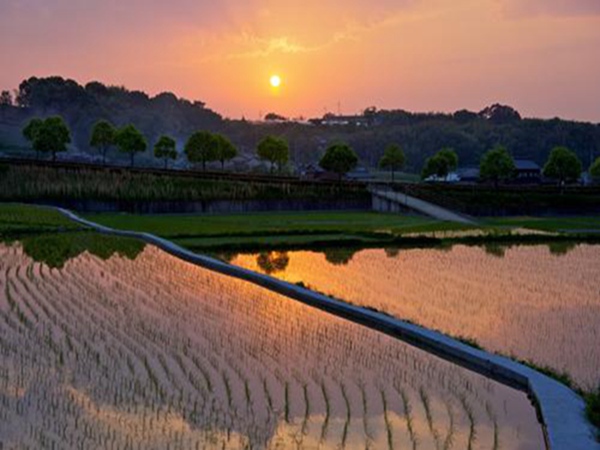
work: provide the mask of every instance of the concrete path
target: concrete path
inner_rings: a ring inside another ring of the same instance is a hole
[[[396,203],[438,220],[454,222],[472,225],[476,224],[476,222],[468,218],[450,210],[420,199],[401,193],[389,190],[370,189],[371,194],[376,198],[381,199]],[[379,210],[381,209],[374,206],[374,209]]]
[[[582,398],[566,386],[528,367],[504,357],[492,354],[473,348],[442,334],[375,312],[348,304],[269,276],[261,274],[208,257],[191,252],[169,241],[151,234],[117,230],[86,220],[67,210],[60,208],[54,208],[72,220],[102,233],[140,239],[190,263],[233,277],[244,280],[330,313],[370,327],[402,340],[452,362],[496,380],[502,383],[525,391],[539,407],[543,427],[549,450],[600,450],[600,444],[595,438],[596,431],[585,417],[585,404]]]

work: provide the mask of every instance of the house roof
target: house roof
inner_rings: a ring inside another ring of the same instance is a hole
[[[514,162],[517,170],[541,170],[541,168],[538,164],[533,161],[529,160],[525,160],[516,159]]]
[[[467,178],[479,178],[480,174],[480,172],[479,168],[473,167],[461,167],[463,168],[458,168],[456,171],[457,175],[462,179]]]

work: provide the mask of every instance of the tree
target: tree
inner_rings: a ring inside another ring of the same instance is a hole
[[[332,248],[324,250],[324,252],[326,261],[333,265],[340,266],[347,265],[352,259],[357,252],[357,250],[350,248],[347,249],[343,248]]]
[[[135,154],[145,152],[147,148],[147,141],[140,131],[134,125],[128,125],[116,131],[115,142],[120,152],[125,153],[130,155],[131,166],[133,167]]]
[[[284,116],[280,115],[276,113],[270,112],[272,113],[267,113],[264,118],[265,121],[285,122],[289,120]]]
[[[392,177],[392,181],[394,181],[394,175],[396,170],[401,170],[404,166],[406,159],[404,152],[401,147],[395,144],[391,144],[385,149],[384,154],[380,160],[379,164],[380,168],[385,169],[390,169]]]
[[[56,153],[67,151],[67,146],[71,141],[71,135],[68,127],[62,117],[57,116],[47,118],[37,125],[33,124],[33,130],[30,130],[33,137],[33,146],[37,153],[52,153],[52,161],[56,161]]]
[[[425,178],[434,175],[440,178],[447,178],[448,174],[458,166],[458,157],[455,151],[450,148],[445,148],[426,160],[422,173],[422,177]]]
[[[507,149],[501,146],[496,146],[494,149],[490,150],[483,155],[480,165],[480,177],[485,180],[490,180],[494,182],[494,186],[497,187],[500,181],[503,181],[514,177],[516,171],[516,167],[513,159]]]
[[[96,122],[92,130],[90,141],[90,146],[99,149],[102,155],[102,161],[105,165],[106,155],[109,148],[115,144],[116,131],[112,124],[104,120]]]
[[[521,120],[520,114],[513,108],[509,106],[497,104],[495,104],[485,108],[479,114],[479,116],[494,123],[499,124],[507,124],[517,122]]]
[[[328,147],[325,153],[319,163],[320,167],[324,169],[338,174],[339,180],[341,180],[342,176],[355,168],[358,163],[358,158],[356,154],[349,145],[342,143],[335,143]]]
[[[289,256],[287,252],[263,252],[258,255],[257,260],[257,265],[267,274],[273,274],[273,273],[285,271],[289,263]]]
[[[154,147],[154,156],[159,159],[163,159],[164,163],[164,168],[167,169],[169,159],[176,160],[178,155],[176,148],[176,144],[175,140],[170,137],[162,135],[156,143]]]
[[[3,90],[0,94],[0,106],[4,105],[5,106],[12,106],[13,104],[13,98],[11,92],[7,90]]]
[[[593,162],[589,169],[589,173],[593,179],[597,180],[600,179],[600,157]]]
[[[185,145],[184,151],[188,159],[192,163],[202,162],[203,170],[206,170],[206,162],[217,161],[219,141],[212,133],[205,131],[200,131],[193,134],[188,140]]]
[[[261,159],[269,161],[271,164],[271,173],[275,165],[277,165],[280,172],[283,166],[283,165],[287,163],[289,159],[289,147],[287,142],[281,138],[273,136],[267,136],[261,140],[257,148],[257,154]]]
[[[222,170],[224,168],[225,162],[235,158],[238,154],[237,148],[233,144],[228,138],[220,134],[216,134],[215,137],[217,141],[217,158],[221,163]]]
[[[566,147],[555,147],[550,154],[547,162],[543,169],[544,176],[551,178],[557,179],[561,187],[566,182],[579,180],[582,170],[582,163],[575,153]]]
[[[22,133],[26,140],[29,141],[32,146],[36,135],[39,130],[43,124],[43,120],[38,118],[32,118],[23,129]],[[39,158],[39,152],[36,148],[36,158]]]

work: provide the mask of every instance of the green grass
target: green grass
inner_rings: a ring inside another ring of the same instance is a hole
[[[29,234],[80,229],[81,227],[58,212],[50,209],[35,206],[6,203],[0,203],[0,237],[8,237],[20,234]]]
[[[600,232],[600,216],[579,216],[557,217],[530,217],[526,216],[523,217],[487,218],[485,221],[486,224],[499,227],[519,227],[532,229],[551,232],[567,232],[579,234],[584,234],[594,232]]]
[[[466,244],[481,245],[489,241],[501,244],[538,243],[543,239],[560,241],[574,238],[597,241],[600,235],[591,233],[563,234],[556,236],[510,235],[510,229],[525,227],[555,231],[559,220],[561,229],[565,224],[564,219],[509,218],[501,219],[489,219],[476,226],[447,222],[442,222],[415,215],[387,214],[372,212],[330,212],[280,212],[222,215],[142,215],[120,214],[87,214],[87,218],[100,224],[119,229],[147,232],[164,237],[194,251],[236,250],[240,251],[311,248],[322,247],[371,247],[391,245],[436,245],[462,242]],[[479,229],[486,232],[481,236],[440,235],[436,232],[457,232]],[[580,222],[570,221],[569,225],[593,227],[595,218],[584,218]],[[409,238],[408,234],[416,235]]]
[[[355,247],[365,247],[384,246],[400,239],[402,235],[409,233],[429,233],[433,231],[454,231],[474,228],[465,225],[437,221],[414,215],[387,214],[372,212],[279,212],[225,215],[141,215],[119,214],[93,214],[85,215],[88,219],[113,228],[147,232],[167,238],[186,248],[196,251],[237,250],[241,251],[258,250],[293,249],[338,246]]]
[[[599,386],[596,390],[585,394],[584,396],[586,403],[586,412],[587,416],[591,423],[595,425],[600,430],[600,388]],[[598,433],[598,437],[600,440],[600,431]]]
[[[141,215],[119,214],[93,214],[85,215],[88,219],[113,228],[147,232],[161,236],[191,250],[208,252],[220,250],[237,251],[288,249],[294,249],[334,246],[362,247],[385,246],[405,233],[424,232],[443,229],[448,230],[465,229],[457,224],[434,221],[420,216],[376,213],[372,212],[329,212],[280,212],[222,215]]]
[[[262,235],[266,237],[277,235],[318,234],[386,233],[396,234],[405,231],[410,231],[421,226],[431,226],[433,222],[429,219],[418,216],[399,215],[368,212],[279,212],[277,213],[262,213],[223,215],[140,215],[118,214],[92,214],[85,216],[90,220],[115,228],[148,232],[165,237],[191,238],[196,237],[238,237]]]

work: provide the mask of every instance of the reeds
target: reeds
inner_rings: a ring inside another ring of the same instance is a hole
[[[310,183],[296,184],[281,181],[261,182],[211,179],[138,173],[132,173],[125,171],[99,171],[86,169],[70,170],[49,167],[11,166],[0,179],[0,201],[65,201],[69,200],[134,202],[175,201],[294,199],[361,198],[368,197],[368,192],[361,186]]]

